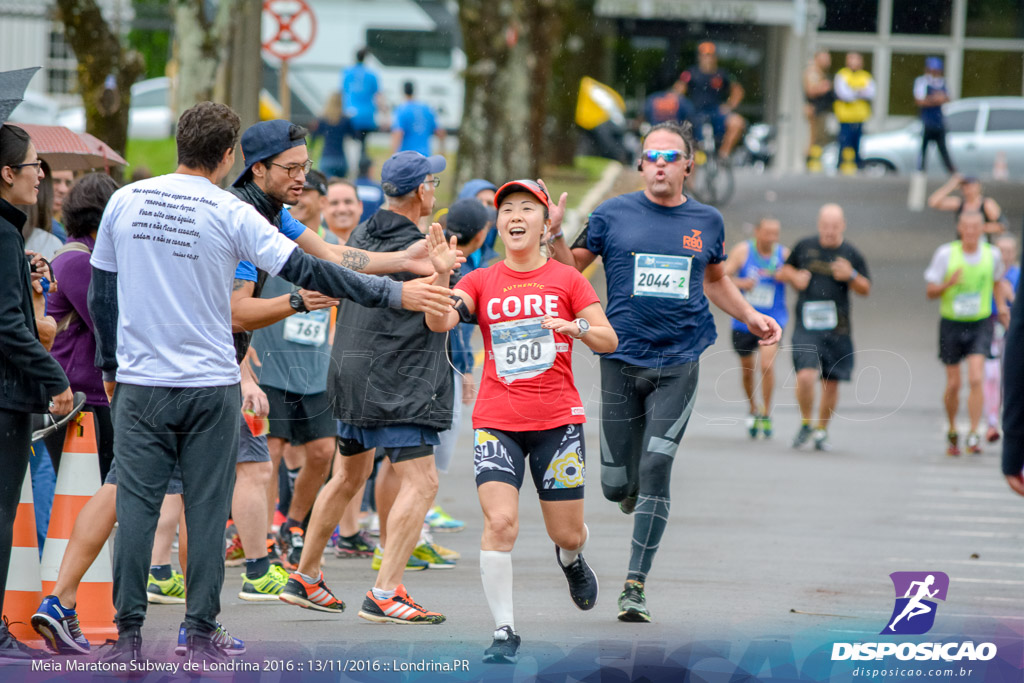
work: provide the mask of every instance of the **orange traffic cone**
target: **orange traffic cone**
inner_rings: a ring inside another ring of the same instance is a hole
[[[45,595],[54,593],[59,571],[76,519],[85,505],[101,486],[93,414],[83,411],[69,424],[58,475],[48,531],[42,559],[42,585]],[[90,640],[102,639],[116,636],[117,631],[113,622],[115,611],[112,601],[112,567],[108,541],[83,578],[78,588],[76,606],[82,632]]]
[[[40,639],[30,626],[30,620],[42,599],[39,557],[30,471],[27,470],[22,487],[13,529],[13,538],[3,610],[10,623],[10,633],[26,644]]]

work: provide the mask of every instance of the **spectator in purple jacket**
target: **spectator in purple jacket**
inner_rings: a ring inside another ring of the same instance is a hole
[[[105,479],[113,457],[113,431],[110,409],[105,393],[100,370],[95,367],[96,344],[93,329],[93,322],[88,310],[87,297],[91,276],[90,256],[103,211],[111,196],[119,187],[108,174],[92,173],[81,178],[73,187],[64,201],[62,213],[68,236],[67,243],[55,255],[51,264],[59,289],[48,297],[47,311],[57,322],[57,334],[50,353],[65,371],[73,391],[83,391],[87,397],[85,410],[93,413],[98,446],[101,481]],[[55,470],[59,467],[66,430],[61,430],[45,439]]]

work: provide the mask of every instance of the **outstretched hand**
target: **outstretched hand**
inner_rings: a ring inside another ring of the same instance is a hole
[[[402,282],[402,308],[406,310],[445,315],[451,310],[452,304],[450,297],[452,291],[445,287],[441,287],[433,284],[437,277],[436,273],[429,276]]]
[[[404,270],[420,275],[430,275],[436,272],[432,261],[430,241],[425,238],[414,243],[405,250]],[[461,250],[456,250],[456,260],[452,267],[457,269],[467,261]]]
[[[455,266],[458,256],[457,237],[453,235],[450,240],[446,240],[443,230],[439,223],[434,222],[430,227],[426,239],[430,261],[435,273],[442,274],[448,273]]]
[[[563,221],[567,205],[567,192],[562,192],[556,205],[553,201],[549,201],[550,232],[557,236],[561,231],[561,225]],[[550,200],[552,196],[543,180],[538,178],[537,181],[547,194]]]

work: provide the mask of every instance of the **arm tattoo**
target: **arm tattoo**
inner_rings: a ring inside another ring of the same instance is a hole
[[[370,259],[367,253],[361,250],[353,248],[347,248],[344,252],[340,261],[340,265],[353,271],[362,272],[369,263]]]
[[[246,285],[250,284],[250,281],[242,279],[235,278],[233,281],[232,291],[237,291],[243,289]]]

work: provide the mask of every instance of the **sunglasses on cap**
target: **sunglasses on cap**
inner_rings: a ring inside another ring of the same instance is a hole
[[[664,159],[668,163],[672,163],[678,161],[684,157],[683,153],[679,150],[646,150],[641,154],[641,158],[649,162],[655,163],[659,158]]]

